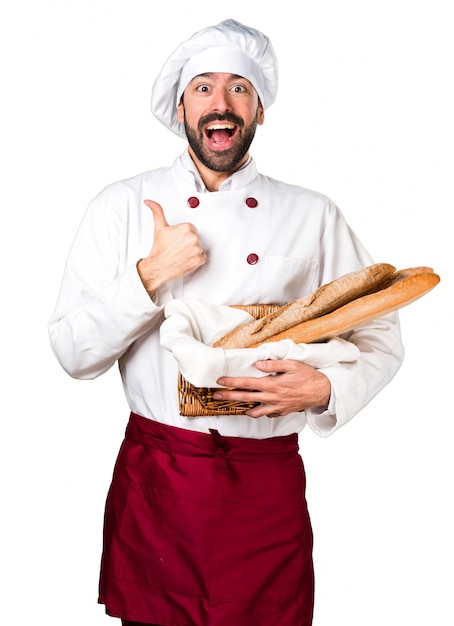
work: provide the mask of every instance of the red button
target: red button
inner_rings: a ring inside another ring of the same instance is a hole
[[[254,208],[258,206],[258,202],[255,198],[251,197],[250,197],[246,199],[246,205],[250,208]]]
[[[258,262],[259,258],[257,254],[253,253],[251,254],[249,254],[247,258],[247,263],[251,265],[255,265]]]
[[[200,203],[199,199],[196,197],[189,197],[187,203],[190,208],[197,208]]]

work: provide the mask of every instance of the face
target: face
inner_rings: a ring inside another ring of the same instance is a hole
[[[205,167],[216,172],[230,172],[235,170],[245,161],[258,124],[263,124],[264,114],[256,91],[247,79],[232,74],[216,73],[198,75],[186,87],[182,101],[178,107],[178,121],[184,123],[190,148],[193,154]]]

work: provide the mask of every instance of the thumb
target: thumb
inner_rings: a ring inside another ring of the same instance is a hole
[[[169,226],[169,225],[165,217],[164,212],[160,204],[151,200],[146,199],[148,200],[144,200],[144,204],[150,208],[153,214],[155,226],[156,230],[160,230]]]

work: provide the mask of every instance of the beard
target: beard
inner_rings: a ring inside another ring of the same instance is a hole
[[[227,172],[234,171],[241,162],[248,151],[256,132],[258,116],[258,109],[256,115],[250,126],[246,127],[242,118],[232,113],[225,113],[222,115],[218,113],[213,113],[205,116],[200,119],[196,128],[190,126],[184,114],[184,121],[185,129],[189,145],[200,162],[210,170],[218,172]],[[221,151],[215,151],[211,150],[204,145],[204,127],[208,124],[216,121],[229,121],[235,124],[238,128],[235,144],[231,147]]]

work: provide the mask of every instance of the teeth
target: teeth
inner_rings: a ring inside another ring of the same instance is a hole
[[[213,124],[209,126],[208,125],[207,130],[213,131],[211,130],[223,130],[221,129],[233,130],[235,126],[233,125],[235,124]]]

